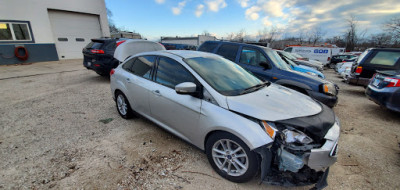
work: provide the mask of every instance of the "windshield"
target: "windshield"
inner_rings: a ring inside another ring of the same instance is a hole
[[[264,84],[263,82],[254,76],[238,65],[226,59],[219,57],[195,57],[193,58],[188,58],[183,60],[211,86],[217,91],[222,94],[228,96],[233,96],[243,94],[244,90],[249,93],[248,89],[256,86],[260,86]]]
[[[296,63],[286,57],[287,56],[282,55],[282,60],[283,58],[286,62],[287,60],[287,63],[294,67],[299,65],[296,64]]]
[[[271,60],[275,66],[282,70],[291,70],[284,60],[282,60],[280,56],[276,52],[272,50],[267,48],[263,48],[266,53]]]
[[[299,54],[295,53],[291,53],[294,57],[298,58],[302,58]]]
[[[281,51],[284,56],[292,60],[297,60],[297,59],[292,53],[288,53],[288,52]]]
[[[368,53],[370,50],[371,49],[369,49],[365,50],[358,58],[357,61],[357,65],[359,65],[359,64],[362,60]]]

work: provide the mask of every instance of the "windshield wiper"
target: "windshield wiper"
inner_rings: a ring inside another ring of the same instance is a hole
[[[270,84],[270,82],[269,81],[265,81],[261,83],[251,87],[244,89],[240,94],[240,95],[256,91],[264,87],[265,86],[269,86]]]

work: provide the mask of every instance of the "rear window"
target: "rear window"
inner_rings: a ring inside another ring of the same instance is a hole
[[[213,50],[219,45],[216,43],[209,43],[205,42],[198,50],[198,51],[209,52],[213,52]]]
[[[400,52],[392,52],[384,51],[380,51],[371,59],[370,64],[376,65],[393,66],[395,65],[398,60],[400,56]]]
[[[103,44],[104,43],[96,42],[91,42],[84,48],[91,49],[100,49]]]
[[[239,47],[240,46],[228,44],[223,44],[225,45],[221,45],[221,46],[216,53],[217,54],[222,56],[227,59],[232,61],[235,62],[236,55]]]

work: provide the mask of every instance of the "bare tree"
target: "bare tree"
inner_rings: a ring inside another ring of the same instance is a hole
[[[304,42],[306,37],[305,38],[305,34],[303,30],[300,30],[297,36],[297,40],[300,44],[301,46]]]
[[[107,15],[109,26],[110,33],[116,33],[120,31],[120,29],[115,25],[113,20],[112,19],[113,14],[111,10],[107,8],[106,9]]]
[[[244,42],[244,39],[246,35],[246,33],[244,29],[241,29],[239,32],[235,33],[234,32],[228,33],[226,38],[229,42],[230,41]]]
[[[314,28],[309,32],[309,38],[312,44],[315,45],[316,45],[316,43],[320,42],[325,35],[327,33],[321,29],[322,28],[318,26]]]
[[[384,24],[385,30],[389,32],[393,35],[394,40],[399,41],[400,39],[400,17],[396,17],[389,20],[389,21]]]
[[[348,51],[352,51],[354,50],[358,40],[357,31],[357,21],[356,21],[354,16],[352,16],[348,19],[346,19],[347,23],[348,23],[348,27],[347,31],[346,31],[344,36],[346,41],[346,48]]]
[[[384,33],[380,33],[378,34],[373,35],[370,37],[372,44],[373,42],[373,46],[381,47],[385,47],[390,46],[392,38],[392,35],[390,34]]]
[[[271,43],[275,41],[278,37],[280,33],[279,29],[277,27],[273,26],[270,28],[265,28],[262,30],[258,31],[259,42],[264,42]]]

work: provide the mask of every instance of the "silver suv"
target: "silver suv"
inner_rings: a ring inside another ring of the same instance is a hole
[[[119,113],[122,117],[127,119],[138,113],[179,137],[205,151],[211,165],[218,174],[227,179],[234,182],[244,182],[250,180],[261,170],[261,180],[267,184],[290,185],[307,185],[317,183],[316,188],[326,187],[326,179],[330,166],[337,161],[336,152],[340,129],[335,115],[331,109],[303,94],[285,87],[267,82],[263,82],[238,65],[218,55],[203,52],[191,51],[158,51],[138,54],[127,59],[111,72],[111,90]]]

